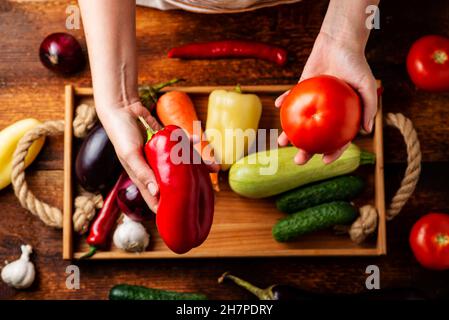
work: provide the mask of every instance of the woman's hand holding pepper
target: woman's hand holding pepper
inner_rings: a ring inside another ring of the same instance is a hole
[[[323,74],[332,75],[345,81],[358,91],[363,101],[364,111],[362,129],[367,132],[371,132],[377,110],[377,84],[365,57],[364,51],[369,34],[369,30],[365,24],[366,17],[365,12],[366,7],[371,4],[378,4],[378,0],[353,1],[349,0],[331,0],[328,11],[320,32],[316,40],[311,53],[301,75],[300,81]],[[330,163],[339,158],[348,145],[330,154],[325,154],[322,159],[326,163]],[[303,150],[299,150],[294,160],[298,164],[305,164],[313,155]],[[289,142],[284,131],[279,137],[278,142],[280,146],[286,146]],[[275,105],[279,108],[288,93],[287,91],[276,100]]]
[[[136,184],[145,200],[153,212],[157,212],[158,199],[157,197],[159,190],[154,174],[144,158],[143,152],[144,138],[143,140],[142,127],[137,120],[140,115],[147,121],[154,130],[158,130],[161,128],[158,122],[153,118],[148,110],[139,102],[136,102],[127,106],[120,106],[112,107],[108,106],[104,108],[97,106],[97,111],[105,129],[110,139],[114,146],[119,159],[133,182]]]
[[[143,135],[142,128],[138,121],[140,115],[157,131],[161,127],[141,103],[138,95],[135,12],[135,0],[79,0],[88,48],[90,64],[93,81],[95,104],[98,116],[110,139],[122,164],[129,176],[139,189],[143,197],[152,211],[156,212],[158,202],[157,197],[159,189],[153,172],[145,160],[143,154]]]

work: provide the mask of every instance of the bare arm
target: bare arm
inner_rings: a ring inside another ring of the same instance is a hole
[[[324,20],[321,28],[321,32],[326,34],[344,45],[349,45],[353,46],[355,50],[360,50],[363,54],[371,30],[367,28],[366,23],[367,16],[366,12],[366,8],[371,5],[378,5],[381,0],[359,0],[355,1],[351,0],[331,0]]]
[[[143,196],[152,210],[156,211],[158,187],[153,173],[145,161],[142,151],[143,139],[137,120],[138,116],[144,117],[153,128],[158,129],[159,125],[147,110],[141,104],[138,96],[135,17],[135,0],[79,0],[89,52],[89,58],[92,75],[96,109],[99,117],[114,146],[119,159],[133,181],[139,188]]]
[[[125,106],[139,101],[137,93],[137,73],[136,50],[135,21],[135,1],[129,0],[79,0],[88,47],[95,95],[95,101],[99,106],[112,105],[120,105]]]
[[[320,31],[308,60],[303,70],[300,80],[310,78],[322,74],[334,75],[344,80],[357,90],[363,100],[364,114],[362,126],[365,131],[372,132],[373,120],[377,111],[377,92],[376,81],[366,60],[364,52],[370,32],[366,25],[367,14],[365,9],[370,5],[377,5],[380,0],[330,0],[328,9]],[[294,161],[299,164],[303,164],[308,161],[312,155],[300,149]],[[324,155],[323,160],[327,163],[334,161],[342,154],[347,146],[330,154]],[[283,146],[288,144],[288,138],[283,132],[279,138],[279,144]],[[276,107],[281,106],[285,93],[276,100]]]

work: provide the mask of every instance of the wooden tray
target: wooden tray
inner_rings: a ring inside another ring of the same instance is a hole
[[[220,184],[221,192],[217,193],[214,221],[209,237],[204,244],[183,255],[174,254],[167,248],[158,234],[153,222],[147,226],[151,236],[151,243],[147,251],[139,254],[123,252],[112,245],[110,251],[99,251],[90,259],[144,259],[167,258],[206,258],[229,257],[332,256],[374,256],[386,254],[385,206],[384,191],[382,119],[381,101],[375,123],[375,134],[357,137],[355,143],[363,149],[376,154],[376,166],[363,166],[356,172],[367,180],[367,187],[362,196],[354,202],[358,207],[368,203],[375,206],[379,213],[378,234],[362,245],[355,245],[347,235],[337,235],[331,230],[305,236],[292,243],[276,243],[271,234],[272,227],[284,214],[276,210],[273,199],[254,200],[243,198],[231,191],[227,182],[227,173],[220,173]],[[74,108],[81,103],[93,104],[92,88],[77,88],[69,85],[66,89],[64,184],[63,259],[79,259],[88,249],[84,237],[74,233],[72,222],[73,194],[74,186],[73,163],[76,147],[79,143],[72,135],[72,127]],[[279,111],[274,108],[274,99],[292,86],[280,86],[243,86],[241,90],[258,94],[263,102],[263,110],[260,128],[280,128]],[[187,92],[195,103],[200,120],[204,122],[206,118],[208,94],[219,87],[179,87],[177,88],[167,88],[166,91],[175,89]],[[227,86],[218,88],[233,89]]]

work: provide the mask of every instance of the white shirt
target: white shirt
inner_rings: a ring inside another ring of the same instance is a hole
[[[224,0],[135,0],[138,5],[156,8],[163,10],[177,9],[181,9],[194,12],[207,13],[228,13],[248,11],[280,4],[292,3],[302,1],[300,0]]]

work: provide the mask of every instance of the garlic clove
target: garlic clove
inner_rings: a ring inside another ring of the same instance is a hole
[[[29,245],[22,245],[21,248],[22,253],[20,258],[8,264],[2,269],[1,273],[1,277],[4,282],[10,286],[14,287],[18,289],[24,289],[30,287],[34,281],[35,277],[35,269],[34,264],[30,261],[29,257],[32,252],[32,247]]]
[[[144,226],[139,222],[134,221],[125,215],[124,216],[123,221],[116,229],[114,233],[113,238],[114,245],[120,249],[131,252],[140,252],[144,251],[149,244],[150,237],[146,230]]]

